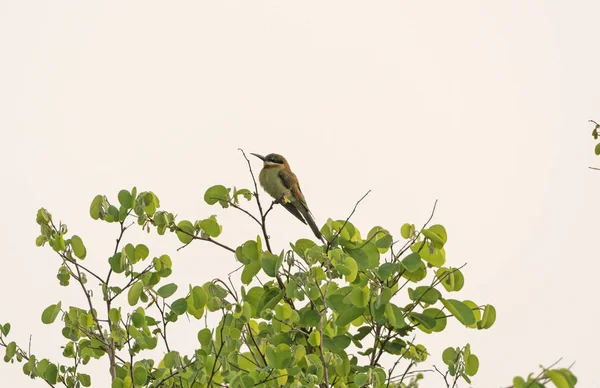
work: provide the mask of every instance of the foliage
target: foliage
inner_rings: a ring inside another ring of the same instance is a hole
[[[118,235],[105,277],[97,274],[82,264],[96,255],[87,251],[83,238],[69,233],[65,223],[56,225],[51,214],[42,207],[35,218],[41,230],[35,245],[50,247],[60,258],[57,278],[61,286],[76,285],[85,295],[86,306],[63,306],[60,301],[47,307],[40,316],[44,325],[61,321],[65,361],[61,363],[39,358],[7,339],[11,325],[0,325],[0,344],[6,348],[5,362],[23,362],[23,372],[32,378],[40,378],[50,386],[87,387],[93,383],[85,368],[91,359],[107,359],[113,388],[136,387],[331,387],[416,387],[424,375],[415,368],[431,356],[424,346],[415,342],[416,336],[440,333],[453,321],[471,330],[486,330],[493,326],[497,315],[494,306],[451,297],[464,286],[463,268],[446,264],[447,230],[441,225],[430,225],[431,218],[419,229],[408,223],[401,226],[399,240],[383,227],[373,226],[365,236],[350,220],[328,220],[321,230],[328,242],[324,244],[303,238],[289,244],[290,249],[273,250],[267,231],[267,216],[276,202],[265,209],[260,201],[251,167],[255,191],[215,185],[206,190],[204,198],[208,204],[237,210],[255,220],[261,234],[232,248],[217,240],[223,229],[214,215],[198,220],[177,219],[174,213],[161,209],[160,201],[153,191],[121,190],[114,201],[103,195],[95,196],[88,211],[92,219],[118,226]],[[144,243],[122,243],[125,232],[135,225],[159,235],[174,234],[184,246],[200,241],[215,244],[240,263],[237,288],[233,281],[217,279],[185,287],[168,282],[176,263],[167,254],[151,252]],[[468,381],[478,372],[479,360],[468,345],[447,348],[440,359],[446,366],[445,373],[436,368],[450,388],[460,380]],[[176,329],[179,318],[198,319],[197,347],[191,354],[183,354],[169,345],[169,333]],[[544,375],[558,387],[572,387],[575,380],[563,370],[546,370]],[[209,327],[203,317],[214,313],[220,318],[216,327]],[[257,203],[258,216],[242,206],[246,200]],[[157,358],[150,357],[154,349],[163,354]],[[395,361],[386,369],[386,360]]]
[[[592,120],[588,120],[591,122],[595,125],[593,130],[592,135],[595,140],[598,140],[599,136],[598,130],[600,129],[600,124]],[[596,145],[594,150],[596,155],[600,155],[600,143],[596,144]]]

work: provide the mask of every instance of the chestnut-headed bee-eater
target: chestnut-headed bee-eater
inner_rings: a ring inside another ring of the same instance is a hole
[[[323,242],[323,237],[313,218],[299,185],[297,177],[291,170],[287,161],[283,156],[273,153],[264,156],[253,153],[252,154],[264,162],[263,168],[259,175],[259,182],[266,192],[288,210],[292,214],[302,222],[309,225],[315,236]]]

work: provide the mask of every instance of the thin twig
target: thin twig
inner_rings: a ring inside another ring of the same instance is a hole
[[[332,244],[335,240],[341,233],[341,232],[347,224],[357,209],[358,206],[361,202],[371,191],[372,190],[368,190],[355,204],[353,209],[349,216],[346,219],[342,225],[332,238],[328,243],[326,247],[326,253],[328,252],[331,247]]]

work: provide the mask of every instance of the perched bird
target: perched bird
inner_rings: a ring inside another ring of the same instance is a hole
[[[313,218],[299,185],[297,177],[291,170],[287,161],[283,156],[273,153],[264,156],[253,153],[252,154],[264,162],[263,168],[259,175],[259,181],[264,190],[297,218],[304,223],[309,225],[315,236],[323,242],[323,237]]]

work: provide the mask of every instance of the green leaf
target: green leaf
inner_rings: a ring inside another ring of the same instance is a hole
[[[85,259],[86,255],[86,249],[81,238],[79,236],[75,235],[71,237],[71,241],[70,243],[74,254],[80,259]]]
[[[398,265],[395,263],[384,263],[379,267],[378,272],[380,279],[385,280],[389,278],[397,269]]]
[[[435,247],[439,249],[443,247],[447,240],[447,234],[445,228],[441,225],[434,225],[429,228],[422,231],[422,234],[427,238],[433,243]]]
[[[44,324],[50,324],[54,322],[59,313],[61,309],[61,303],[60,301],[56,304],[54,304],[49,306],[43,311],[41,319]]]
[[[571,388],[575,386],[569,382],[565,375],[558,370],[547,370],[546,373],[547,376],[557,388]]]
[[[52,384],[56,384],[57,382],[58,372],[58,368],[55,364],[51,363],[46,367],[44,374],[44,377],[46,381]]]
[[[6,346],[6,348],[4,360],[6,362],[10,362],[15,355],[16,353],[17,347],[15,341],[11,342]]]
[[[253,240],[248,240],[243,244],[242,249],[242,253],[245,258],[250,261],[257,261],[259,258],[261,253],[257,242]]]
[[[185,313],[187,309],[187,302],[185,298],[181,298],[174,301],[171,306],[172,311],[176,313],[177,315],[181,315]]]
[[[282,343],[277,346],[276,351],[277,358],[275,367],[278,369],[284,369],[288,366],[291,359],[292,354],[289,345]]]
[[[237,200],[238,196],[242,195],[246,200],[250,201],[252,198],[252,193],[250,190],[246,189],[238,189],[240,190],[235,190],[235,192],[234,194],[236,202],[237,202]]]
[[[221,185],[216,185],[211,187],[205,192],[204,199],[206,203],[210,205],[214,205],[215,203],[219,202],[222,207],[224,208],[228,207],[229,194],[228,189]]]
[[[137,304],[142,293],[143,289],[143,285],[140,281],[136,281],[130,288],[128,292],[128,302],[130,306],[133,306]]]
[[[349,295],[350,299],[351,300],[353,305],[359,308],[362,308],[366,307],[369,301],[369,293],[368,289],[363,289],[356,287],[357,288],[353,288]]]
[[[109,258],[109,263],[112,270],[116,273],[122,273],[125,269],[125,256],[121,252],[117,252],[115,255]]]
[[[177,226],[178,229],[176,233],[180,241],[185,244],[189,244],[194,238],[194,227],[192,223],[189,221],[185,220],[178,223]]]
[[[442,299],[441,300],[443,304],[453,316],[457,318],[461,323],[467,326],[475,323],[475,318],[473,312],[467,305],[460,301],[453,299]]]
[[[326,349],[332,351],[336,353],[340,353],[341,352],[350,345],[351,341],[350,337],[346,335],[338,335],[332,338],[328,336],[324,336],[323,344]]]
[[[148,247],[143,244],[140,244],[135,247],[134,254],[135,262],[146,259],[149,255],[149,251]]]
[[[373,241],[381,254],[386,253],[389,249],[392,243],[393,243],[393,239],[390,233],[385,229],[379,226],[377,226],[372,228],[369,232],[367,236],[367,240]]]
[[[598,143],[595,147],[595,149],[594,150],[596,155],[600,155],[600,143]]]
[[[261,262],[257,261],[251,261],[251,262],[245,265],[241,276],[242,283],[247,285],[250,284],[255,275],[260,271],[261,267]]]
[[[77,374],[77,378],[83,387],[90,387],[91,385],[91,378],[89,375],[81,373],[79,373]]]
[[[416,301],[422,302],[430,305],[434,304],[438,301],[441,296],[440,292],[434,288],[427,286],[418,286],[415,290],[409,289],[409,296],[411,300]]]
[[[104,215],[103,203],[104,201],[104,196],[100,195],[97,195],[93,200],[90,206],[90,216],[95,220],[102,219]]]
[[[141,386],[139,387],[146,385],[147,378],[148,374],[146,368],[140,362],[139,366],[136,366],[133,371],[133,379],[136,387],[137,386]]]
[[[290,244],[292,248],[300,257],[305,258],[308,251],[317,245],[316,244],[316,243],[311,240],[307,239],[298,239],[294,245]]]
[[[348,324],[354,320],[355,319],[361,316],[364,311],[364,308],[360,308],[352,306],[350,306],[342,312],[336,320],[335,323],[338,326],[344,326]]]
[[[165,356],[163,360],[164,362],[164,366],[169,369],[179,365],[180,363],[179,357],[179,353],[176,351],[169,351]]]
[[[466,360],[465,365],[465,373],[470,376],[474,376],[477,372],[479,367],[479,361],[477,356],[473,354],[470,354]],[[568,385],[564,388],[569,388]]]
[[[125,386],[124,382],[121,378],[117,377],[112,381],[111,388],[125,388]]]
[[[191,291],[191,294],[194,308],[198,310],[203,308],[206,304],[208,299],[208,295],[204,288],[198,286],[194,286]]]
[[[271,277],[275,277],[279,268],[281,264],[280,257],[269,252],[265,251],[262,256],[260,263],[263,270],[267,275]]]
[[[478,323],[477,325],[478,329],[488,329],[495,323],[496,317],[496,311],[493,305],[489,304],[485,306],[482,318],[481,319]]]
[[[414,232],[414,225],[413,225],[406,223],[404,224],[403,224],[400,231],[401,235],[404,239],[408,239],[412,237]]]
[[[40,235],[36,238],[35,243],[37,247],[41,247],[45,243],[49,240],[48,239],[45,235]]]
[[[435,325],[430,331],[424,330],[426,332],[440,332],[444,330],[447,324],[447,319],[442,311],[436,308],[428,308],[423,311],[423,314],[432,318],[436,321]]]
[[[348,282],[354,282],[358,274],[358,266],[356,260],[349,256],[344,258],[344,267],[345,267],[349,270],[349,274],[345,274],[345,280]]]
[[[210,344],[212,340],[212,333],[210,329],[206,328],[201,330],[198,333],[198,340],[202,347],[208,347]]]
[[[222,227],[217,223],[215,214],[209,218],[202,220],[199,224],[201,229],[205,232],[211,237],[217,238],[220,235],[222,231]]]
[[[464,277],[462,273],[459,269],[442,267],[436,271],[436,277],[441,280],[442,285],[447,291],[452,292],[460,291],[464,285]]]
[[[455,349],[451,347],[447,347],[443,352],[442,355],[442,359],[445,364],[448,365],[454,364],[457,359],[458,354],[457,353]]]
[[[7,323],[2,326],[0,326],[0,330],[2,334],[3,335],[7,337],[10,331],[11,327],[10,323]]]
[[[167,298],[171,296],[177,291],[178,287],[176,284],[172,283],[161,286],[157,291],[156,291],[158,295],[162,297],[163,298]]]
[[[131,209],[133,205],[133,198],[130,192],[126,190],[120,190],[118,194],[118,200],[121,205],[122,206],[127,209]]]
[[[433,318],[427,315],[421,313],[411,312],[409,315],[412,319],[421,325],[422,325],[427,329],[432,330],[436,325],[436,320]]]
[[[428,241],[421,241],[414,244],[410,247],[413,252],[418,252],[423,260],[424,260],[434,267],[441,267],[445,262],[445,249],[436,247],[434,242],[433,244]]]
[[[414,252],[403,258],[402,263],[402,264],[407,271],[412,273],[423,267],[424,265],[419,254],[420,253]]]
[[[380,253],[376,246],[372,243],[366,243],[362,247],[354,249],[347,249],[347,253],[356,260],[359,270],[373,269],[379,265]]]
[[[354,384],[359,387],[366,385],[369,379],[368,375],[365,373],[359,373],[361,374],[356,374],[354,377]]]

